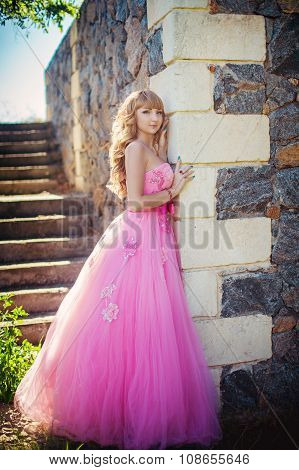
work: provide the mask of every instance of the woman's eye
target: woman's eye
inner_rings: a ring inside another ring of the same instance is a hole
[[[150,111],[146,110],[144,111],[143,112],[143,113],[147,113]],[[158,111],[159,114],[163,114],[162,111]]]

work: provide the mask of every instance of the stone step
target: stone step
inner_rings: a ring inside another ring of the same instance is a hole
[[[40,340],[44,341],[48,330],[51,324],[55,317],[56,311],[50,312],[44,312],[32,313],[29,317],[24,317],[19,321],[17,321],[17,327],[21,330],[22,335],[19,339],[19,344],[26,338],[30,342],[36,346]],[[7,322],[0,322],[0,327],[7,325]],[[11,298],[14,299],[14,297]]]
[[[23,289],[9,290],[6,292],[14,292],[14,301],[16,306],[21,306],[28,312],[29,316],[34,313],[38,313],[42,311],[46,312],[57,311],[58,308],[64,297],[70,289],[70,286],[61,286],[59,287],[47,287],[41,288]],[[0,301],[0,310],[3,306],[3,303],[4,302]],[[3,289],[2,293],[6,291]]]
[[[23,335],[19,338],[20,342],[25,338],[34,345],[38,345],[41,339],[41,344],[43,343],[49,328],[51,324],[55,317],[56,311],[53,312],[41,312],[37,313],[25,318],[20,326],[18,326],[22,334]]]
[[[5,132],[11,131],[32,130],[42,130],[52,128],[52,122],[50,121],[43,121],[45,122],[41,122],[23,123],[24,122],[18,123],[0,123],[0,131]]]
[[[78,215],[86,213],[93,214],[94,208],[92,197],[84,193],[79,192],[75,192],[64,195],[58,195],[45,192],[40,194],[8,195],[0,196],[0,218],[31,217],[39,215],[52,215],[56,214],[67,215]]]
[[[0,240],[0,263],[7,263],[15,264],[16,262],[35,261],[45,260],[43,261],[61,260],[72,257],[88,256],[91,252],[97,241],[97,236],[89,236],[85,237],[52,237],[32,239],[8,240]]]
[[[45,129],[15,130],[8,131],[4,131],[0,129],[0,142],[4,142],[8,143],[13,142],[36,141],[54,138],[51,127]]]
[[[54,179],[47,178],[38,179],[32,180],[33,179],[23,180],[0,180],[0,195],[11,195],[32,194],[39,193],[43,191],[49,191],[54,190],[58,188],[58,182]]]
[[[71,258],[58,261],[50,261],[32,262],[15,264],[1,265],[0,268],[0,285],[2,290],[9,291],[15,288],[25,288],[43,286],[71,285],[75,282],[87,258],[85,257],[79,257],[75,258]]]
[[[50,164],[55,162],[58,163],[58,162],[62,163],[61,155],[57,152],[35,152],[37,153],[19,154],[12,154],[0,155],[0,167],[11,166],[17,167],[21,166],[44,165]]]
[[[12,142],[0,142],[0,154],[11,154],[24,153],[45,152],[51,150],[58,150],[58,145],[54,142],[50,140],[45,139],[45,140],[34,141]]]
[[[54,237],[64,236],[75,237],[81,237],[86,236],[91,225],[91,220],[88,214],[73,215],[68,216],[66,215],[56,214],[54,215],[40,215],[31,217],[0,219],[0,240],[5,240],[16,239],[16,237],[24,239],[36,237],[38,238],[55,236]]]
[[[62,165],[55,163],[47,165],[39,165],[16,167],[12,166],[4,167],[0,167],[0,181],[11,180],[17,180],[36,179],[49,178],[54,177],[60,171],[62,171]]]

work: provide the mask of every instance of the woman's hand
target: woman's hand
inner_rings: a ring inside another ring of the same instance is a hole
[[[194,172],[193,167],[192,165],[181,166],[181,162],[182,161],[178,160],[175,169],[173,182],[171,188],[170,188],[174,198],[175,197],[182,191],[182,190],[186,182],[193,180],[194,176]]]
[[[158,156],[166,161],[167,159],[168,139],[167,131],[167,127],[169,122],[169,119],[166,115],[161,126],[161,131],[158,143],[157,144],[157,150]]]

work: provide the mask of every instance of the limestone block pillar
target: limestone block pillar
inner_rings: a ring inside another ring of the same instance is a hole
[[[251,164],[262,165],[268,162],[270,154],[269,124],[267,115],[251,114],[230,115],[216,113],[213,106],[214,70],[216,64],[221,66],[228,62],[262,64],[266,56],[266,39],[264,17],[256,15],[246,15],[210,14],[208,0],[147,0],[148,29],[162,29],[163,60],[167,68],[150,78],[150,88],[161,96],[170,119],[168,159],[176,164],[177,155],[181,156],[182,164],[193,164],[196,177],[186,185],[180,196],[180,214],[181,220],[177,222],[185,288],[193,318],[204,346],[208,361],[218,387],[222,368],[226,365],[249,363],[267,359],[272,356],[271,343],[272,318],[266,315],[245,315],[228,318],[221,316],[222,272],[240,272],[270,265],[271,245],[271,219],[264,217],[254,217],[238,219],[218,220],[216,214],[216,184],[217,174],[220,169]]]
[[[80,118],[80,98],[81,94],[79,69],[77,68],[76,51],[76,44],[78,39],[77,28],[77,21],[75,20],[72,25],[70,33],[70,43],[72,59],[71,89],[71,105],[73,117],[73,148],[75,160],[75,185],[78,190],[84,190],[84,181],[81,162],[82,142]]]

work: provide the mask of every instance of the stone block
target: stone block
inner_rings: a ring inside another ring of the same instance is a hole
[[[272,354],[271,340],[272,318],[262,315],[256,315],[254,316],[245,316],[236,318],[232,318],[220,319],[222,318],[203,320],[194,320],[198,333],[204,349],[209,366],[219,366],[259,360],[264,360],[270,358]]]
[[[72,74],[71,79],[71,98],[72,100],[79,97],[81,93],[80,82],[80,77],[79,70],[76,71],[76,72]]]
[[[176,162],[177,155],[181,156],[182,162],[205,163],[256,162],[268,162],[270,154],[269,121],[268,116],[260,115],[221,115],[214,113],[177,112],[171,117],[169,127],[169,137],[168,154],[171,161]]]
[[[199,217],[203,218],[215,216],[215,197],[216,187],[217,169],[212,167],[202,166],[193,168],[195,176],[195,178],[187,183],[184,188],[179,197],[180,217],[183,218],[195,218]]]
[[[165,110],[168,113],[179,111],[196,111],[201,110],[206,111],[211,109],[213,103],[212,96],[213,76],[209,70],[207,64],[195,61],[188,61],[180,60],[170,65],[160,72],[150,78],[150,88],[162,98]]]
[[[73,143],[74,151],[81,150],[82,142],[81,126],[80,124],[76,124],[73,128]]]
[[[183,9],[171,11],[163,20],[163,56],[165,64],[181,59],[210,59],[208,60],[254,61],[263,62],[266,58],[266,43],[265,20],[263,16],[255,15],[248,15],[210,14],[206,11],[198,11]]]
[[[219,296],[218,287],[218,279],[217,272],[212,270],[196,270],[192,271],[183,271],[184,287],[189,307],[193,317],[214,317],[218,315],[218,310],[217,301]]]
[[[217,187],[216,201],[217,218],[219,219],[247,217],[251,215],[264,215],[268,205],[272,202],[273,194],[273,185],[272,181],[274,170],[272,165],[251,166],[230,168],[223,168],[218,171],[216,187]]]
[[[221,316],[226,317],[234,317],[242,315],[253,315],[258,313],[271,316],[277,314],[283,305],[281,296],[282,284],[281,276],[276,272],[273,273],[261,272],[249,273],[235,274],[224,276],[222,283],[222,301]]]
[[[71,26],[70,31],[70,47],[72,48],[77,41],[78,39],[78,35],[77,22],[78,21],[74,20]]]
[[[216,266],[239,265],[250,263],[256,263],[269,261],[271,254],[271,219],[264,217],[254,217],[256,218],[233,219],[222,221],[207,219],[187,219],[180,221],[178,229],[179,231],[179,241],[182,264],[182,269],[202,268]]]
[[[208,8],[208,0],[162,0],[164,1],[158,0],[147,0],[147,11],[148,27],[149,29],[155,24],[162,20],[170,11],[176,8]]]

